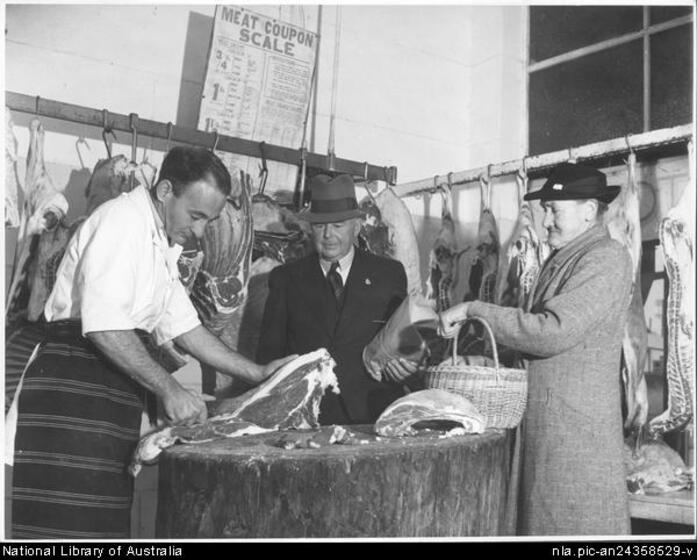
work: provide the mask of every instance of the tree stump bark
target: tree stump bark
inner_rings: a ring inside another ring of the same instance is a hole
[[[381,438],[374,435],[372,425],[349,427],[366,443],[358,445],[330,445],[315,449],[284,449],[276,445],[287,432],[278,432],[169,448],[160,457],[160,477],[158,497],[157,537],[162,538],[303,538],[489,536],[500,534],[504,529],[504,514],[509,471],[510,439],[506,430],[489,430],[483,434],[447,437],[430,434],[404,438]]]

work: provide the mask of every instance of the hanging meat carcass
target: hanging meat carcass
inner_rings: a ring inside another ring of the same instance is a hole
[[[21,216],[13,274],[7,299],[6,314],[8,318],[16,308],[21,289],[27,280],[29,264],[39,236],[44,232],[52,231],[59,227],[68,210],[68,203],[64,195],[56,189],[46,171],[44,159],[44,128],[37,118],[30,123],[30,136],[25,184],[25,198]],[[33,283],[30,279],[29,284]]]
[[[527,192],[528,179],[526,174],[521,171],[516,174],[516,184],[518,193],[519,211],[517,220],[506,255],[505,261],[499,273],[497,294],[499,305],[523,308],[540,270],[550,251],[549,244],[539,239],[535,225],[533,212],[529,202],[524,200],[524,196]]]
[[[499,236],[495,218],[491,210],[491,187],[489,178],[481,176],[479,181],[480,185],[481,200],[476,251],[476,255],[470,269],[468,290],[463,301],[478,300],[491,303],[497,303],[496,290],[497,275],[499,260]]]
[[[668,298],[666,304],[667,343],[666,372],[668,392],[668,408],[649,422],[649,433],[654,437],[682,427],[692,419],[694,414],[695,380],[695,221],[694,210],[696,201],[695,194],[694,146],[692,141],[688,143],[689,179],[680,199],[660,224],[659,237],[664,256],[665,268],[668,278]]]
[[[409,294],[422,294],[422,286],[420,270],[418,245],[416,235],[409,211],[404,203],[394,192],[391,188],[387,187],[380,192],[375,198],[371,196],[361,202],[360,207],[366,214],[359,238],[359,244],[365,249],[372,253],[400,261],[404,266],[407,278],[407,290]]]
[[[439,312],[450,308],[453,300],[452,293],[456,269],[456,262],[458,254],[455,236],[455,227],[451,212],[450,190],[446,191],[441,189],[442,199],[441,226],[429,255],[429,276],[426,286],[426,298],[434,303],[435,309]]]
[[[633,282],[632,293],[623,335],[622,349],[621,372],[626,413],[625,428],[638,428],[646,424],[648,417],[648,397],[644,370],[647,354],[648,335],[641,292],[641,256],[642,244],[641,235],[639,191],[636,176],[636,155],[631,151],[627,161],[628,178],[626,185],[605,214],[604,222],[612,238],[623,244],[629,252],[633,266]]]
[[[17,166],[18,152],[17,141],[14,134],[12,118],[10,110],[6,108],[6,118],[5,167],[5,227],[18,227],[20,223],[19,191],[21,188]]]
[[[319,405],[324,392],[329,389],[339,393],[338,382],[333,370],[336,364],[326,349],[321,349],[298,357],[283,366],[262,384],[239,397],[218,403],[213,411],[215,415],[204,423],[190,427],[180,426],[169,427],[144,437],[136,449],[130,471],[135,476],[143,464],[152,463],[163,450],[179,441],[187,443],[198,443],[225,437],[236,437],[247,434],[278,430],[309,429],[318,427]]]
[[[118,155],[110,158],[99,160],[95,166],[85,191],[87,200],[86,212],[88,216],[101,204],[125,192],[129,192],[133,188],[130,179],[131,173],[135,173],[139,166],[131,161],[124,155]]]

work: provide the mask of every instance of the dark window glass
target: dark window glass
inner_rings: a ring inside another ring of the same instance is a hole
[[[693,63],[692,50],[692,26],[690,24],[652,35],[650,40],[651,62],[651,129],[671,127],[692,122]]]
[[[625,34],[641,30],[643,26],[643,7],[637,6],[530,6],[530,61],[537,62],[570,51]]]
[[[642,100],[643,96],[642,39],[529,74],[529,145],[531,154],[538,154],[642,132],[643,124]]]
[[[650,24],[652,25],[688,15],[692,13],[692,6],[670,6],[666,7],[660,6],[652,6],[650,9]]]

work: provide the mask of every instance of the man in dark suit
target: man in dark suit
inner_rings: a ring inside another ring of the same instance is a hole
[[[320,403],[320,424],[354,424],[373,423],[389,404],[405,394],[401,382],[417,370],[416,364],[400,359],[388,363],[382,373],[383,382],[376,381],[367,372],[362,361],[362,351],[382,327],[406,296],[406,274],[400,262],[361,251],[354,245],[361,228],[362,211],[358,209],[353,181],[349,175],[341,175],[333,179],[325,175],[317,175],[310,183],[311,207],[300,215],[312,223],[312,237],[317,252],[294,262],[275,268],[269,275],[269,293],[264,313],[257,357],[262,363],[292,353],[302,354],[324,347],[329,351],[337,363],[335,370],[339,383],[340,394],[327,392]]]

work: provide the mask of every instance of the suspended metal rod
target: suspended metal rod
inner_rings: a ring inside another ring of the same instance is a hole
[[[132,133],[131,125],[133,118],[129,115],[120,114],[18,93],[6,91],[5,103],[9,110],[86,125],[108,130]],[[137,121],[137,133],[144,136],[199,146],[213,146],[216,134],[141,118],[133,114]],[[356,177],[364,177],[365,163],[335,157],[331,158],[322,154],[306,153],[305,160],[308,168],[331,170],[337,173],[346,173]],[[216,150],[257,158],[262,158],[261,142],[223,135],[219,135]],[[263,155],[269,160],[295,165],[301,165],[301,150],[266,143],[263,148]],[[368,165],[368,176],[370,180],[386,181],[393,186],[396,182],[397,168],[372,165]]]
[[[693,137],[693,124],[687,124],[671,128],[661,129],[635,135],[631,135],[631,147],[636,152],[662,145],[674,144],[687,141]],[[509,175],[516,173],[523,165],[523,158],[498,164],[452,173],[451,178],[451,185],[458,185],[478,181],[480,177],[489,173],[489,177]],[[583,160],[592,160],[630,152],[626,137],[622,137],[611,140],[590,144],[573,149],[573,159],[579,162]],[[557,151],[525,158],[525,167],[528,172],[552,167],[570,159],[571,149]],[[430,192],[434,190],[434,177],[428,178],[394,186],[393,190],[398,196],[402,197],[423,192]],[[444,185],[446,181],[446,173],[440,176]]]

